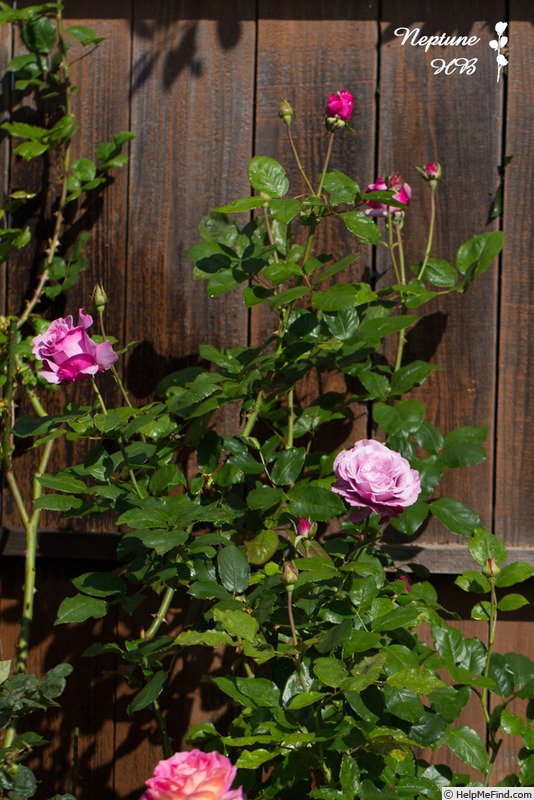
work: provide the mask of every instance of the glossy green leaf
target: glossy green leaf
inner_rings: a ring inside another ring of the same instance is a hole
[[[83,574],[72,581],[77,590],[86,594],[95,597],[106,597],[116,595],[126,595],[126,584],[120,577],[112,573],[96,572]]]
[[[491,231],[483,234],[475,235],[467,242],[460,246],[457,253],[456,260],[456,265],[459,271],[465,275],[470,267],[475,266],[474,273],[479,274],[483,272],[491,265],[502,248],[504,237],[502,231]]]
[[[498,603],[498,609],[505,612],[508,611],[513,611],[518,609],[524,606],[529,604],[529,602],[523,595],[516,593],[510,593],[501,598]]]
[[[451,532],[464,537],[470,537],[480,522],[478,515],[474,511],[458,501],[451,498],[441,498],[429,504],[432,515],[441,521]]]
[[[278,548],[279,540],[278,534],[272,530],[268,529],[262,531],[251,540],[245,542],[245,548],[249,563],[257,565],[263,564],[270,560],[276,552]]]
[[[437,367],[421,360],[416,360],[405,366],[398,369],[394,374],[391,381],[391,393],[394,395],[402,395],[408,392],[413,388],[422,384],[428,376]]]
[[[324,187],[330,194],[330,203],[335,206],[341,203],[354,204],[356,197],[359,193],[359,186],[354,180],[347,175],[335,169],[325,174]]]
[[[64,599],[59,608],[57,618],[54,625],[76,622],[81,622],[90,618],[101,618],[107,613],[109,605],[105,600],[80,594]]]
[[[469,543],[469,550],[474,560],[480,565],[485,566],[490,558],[498,565],[502,564],[506,559],[506,548],[497,536],[482,528],[477,527]]]
[[[438,676],[431,671],[423,667],[418,668],[408,668],[392,674],[387,679],[387,685],[397,689],[408,689],[420,695],[428,695],[435,690],[444,688],[445,684]]]
[[[488,754],[485,745],[477,732],[468,726],[461,726],[451,731],[448,740],[448,744],[452,751],[468,765],[485,773],[488,763]]]
[[[267,509],[279,503],[283,497],[283,491],[284,490],[265,486],[265,487],[253,490],[248,493],[246,500],[247,506],[252,510]]]
[[[373,408],[373,419],[386,433],[401,437],[407,437],[416,432],[420,426],[424,418],[425,408],[423,403],[419,401],[400,401],[393,406],[388,405],[384,403],[377,403]]]
[[[233,545],[229,545],[218,552],[217,558],[217,562],[220,579],[225,589],[230,592],[238,594],[242,593],[248,588],[250,576],[250,567],[242,551]]]
[[[349,211],[339,214],[349,231],[354,234],[367,243],[375,245],[380,241],[381,235],[378,227],[372,218],[367,216],[361,211]]]
[[[127,712],[129,716],[151,705],[160,695],[167,681],[167,674],[164,670],[159,670],[152,676],[150,680],[134,698],[127,708]]]
[[[310,485],[306,486],[298,486],[290,493],[290,511],[297,517],[305,517],[311,520],[326,521],[338,516],[346,511],[344,503],[339,496],[331,491],[320,486]]]
[[[422,278],[429,281],[436,286],[447,288],[453,287],[456,283],[458,278],[458,273],[455,267],[446,261],[429,257]],[[412,269],[419,275],[423,263],[417,265]]]
[[[272,198],[269,202],[269,206],[273,219],[286,225],[300,213],[301,205],[298,200],[291,198],[278,199]]]
[[[265,156],[255,156],[249,163],[247,171],[250,182],[254,189],[259,192],[263,192],[272,197],[283,197],[288,192],[289,184],[285,170],[281,164],[272,158]]]
[[[266,201],[261,197],[248,197],[244,198],[238,199],[224,206],[213,209],[213,211],[226,214],[242,212],[258,208],[264,205]]]
[[[22,29],[22,34],[25,44],[31,52],[46,55],[52,50],[56,42],[56,27],[52,20],[48,17],[43,15],[31,20],[24,25]]]
[[[66,33],[76,39],[85,46],[94,46],[98,44],[102,41],[104,41],[104,37],[98,37],[93,29],[82,25],[74,25],[66,29]]]
[[[534,566],[531,565],[524,562],[512,562],[512,563],[502,566],[495,582],[497,587],[506,587],[514,585],[523,581],[530,577],[534,571]]]
[[[299,476],[304,466],[306,455],[306,450],[302,447],[293,447],[285,450],[279,455],[270,471],[271,479],[274,484],[278,486],[288,485],[294,483]]]
[[[214,620],[222,626],[225,631],[233,637],[247,640],[254,643],[260,625],[254,617],[241,610],[233,610],[229,609],[215,608],[213,612]]]

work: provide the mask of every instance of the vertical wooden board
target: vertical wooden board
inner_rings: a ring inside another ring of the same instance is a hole
[[[449,3],[387,0],[382,5],[382,37],[380,79],[380,136],[379,175],[400,172],[414,189],[403,229],[407,266],[421,261],[428,235],[429,215],[429,190],[413,169],[435,159],[442,163],[444,179],[437,191],[438,220],[432,255],[454,263],[457,248],[474,234],[497,228],[495,223],[488,224],[489,210],[497,185],[500,160],[502,83],[498,83],[494,53],[488,45],[496,21],[505,18],[505,3],[488,4],[478,0],[469,4],[456,0]],[[491,524],[497,303],[498,269],[496,264],[482,276],[465,296],[454,294],[434,299],[424,310],[427,320],[409,330],[404,363],[420,357],[446,369],[432,373],[424,386],[409,397],[426,402],[428,418],[445,433],[464,425],[488,426],[487,461],[479,466],[448,471],[439,489],[440,496],[451,496],[476,509],[486,527]],[[420,35],[477,36],[481,40],[473,46],[425,47],[405,43],[394,33],[398,28],[419,29]],[[434,74],[431,63],[438,56],[447,62],[456,57],[477,58],[475,73]],[[443,526],[432,523],[417,537],[417,544],[458,541]],[[389,361],[395,360],[396,340],[388,345]]]
[[[534,511],[534,495],[533,478],[534,446],[530,432],[530,423],[534,415],[534,370],[532,366],[532,352],[534,345],[534,331],[532,320],[534,309],[534,284],[532,270],[534,251],[528,207],[532,192],[530,188],[534,179],[532,155],[534,144],[534,76],[531,66],[531,56],[534,45],[534,9],[529,2],[512,2],[510,10],[507,123],[506,134],[506,154],[513,156],[505,174],[504,234],[505,240],[502,275],[501,316],[499,343],[499,372],[496,492],[496,530],[508,544],[532,544],[531,522]]]
[[[253,18],[254,4],[249,0],[233,3],[231,15],[225,6],[212,0],[201,2],[157,3],[135,0],[134,5],[134,44],[132,94],[132,129],[138,134],[132,153],[130,193],[126,323],[126,339],[139,342],[130,352],[126,370],[128,387],[137,398],[147,397],[165,373],[197,361],[199,344],[208,342],[217,346],[233,346],[246,342],[247,316],[238,291],[216,298],[208,298],[205,285],[192,279],[193,264],[185,255],[190,246],[199,241],[198,223],[210,208],[223,204],[230,197],[249,193],[245,168],[251,153],[255,32]]]
[[[106,38],[94,53],[87,55],[88,50],[69,36],[71,62],[70,79],[80,89],[72,95],[73,113],[79,126],[72,142],[71,161],[82,156],[96,161],[95,151],[101,142],[110,141],[115,133],[129,128],[130,29],[130,0],[120,0],[115,9],[117,16],[107,17],[104,0],[93,3],[83,0],[70,0],[65,11],[64,30],[73,25],[87,25],[95,28],[98,35]],[[46,301],[36,309],[51,319],[72,313],[76,323],[79,307],[89,310],[91,291],[96,281],[102,281],[108,294],[107,332],[123,342],[125,262],[128,175],[127,167],[121,170],[112,170],[110,184],[67,207],[65,233],[60,253],[68,253],[81,231],[90,230],[91,236],[84,250],[89,265],[80,282],[66,295],[62,295],[52,303]],[[22,300],[31,285],[28,255],[41,253],[45,246],[39,220],[30,218],[35,234],[34,242],[10,260],[9,299],[10,312],[16,311],[22,307]],[[49,413],[58,413],[65,402],[93,403],[92,391],[87,383],[65,387],[57,393],[42,390],[42,401]],[[89,442],[69,443],[62,440],[56,443],[49,472],[80,461],[90,446]],[[25,497],[31,497],[31,476],[38,462],[38,453],[20,455],[20,447],[15,469]],[[27,178],[36,182],[34,190],[39,191],[39,158],[27,165],[17,158],[12,164],[12,183],[19,189],[30,166],[33,171]],[[42,514],[41,526],[99,530],[107,525],[102,519],[66,524],[55,514]],[[109,374],[100,376],[99,384],[110,405],[120,402],[118,393]],[[20,526],[19,517],[7,492],[2,523],[7,526]],[[34,417],[34,411],[24,404],[21,413]],[[51,194],[55,196],[54,171],[49,186]],[[90,332],[98,333],[96,323]],[[92,15],[99,15],[103,17],[95,21]]]
[[[287,170],[290,181],[290,197],[299,195],[307,190],[296,166],[287,137],[286,126],[278,117],[278,109],[283,96],[295,109],[291,129],[301,161],[313,185],[317,185],[326,154],[327,140],[324,134],[325,105],[329,95],[341,89],[349,90],[355,97],[354,112],[350,123],[357,134],[341,131],[336,134],[328,169],[340,169],[364,186],[370,181],[374,162],[377,23],[377,5],[320,0],[305,2],[295,0],[274,6],[262,0],[259,6],[256,119],[254,155],[267,155],[280,161]],[[372,257],[369,246],[359,244],[339,220],[327,220],[318,228],[313,254],[332,253],[337,259],[354,252],[359,258],[336,279],[341,281],[369,279]],[[318,382],[306,378],[297,388],[297,393],[306,403],[328,391],[344,392],[347,386],[343,376],[332,373]],[[332,450],[366,436],[367,410],[364,406],[355,409],[355,423],[351,426],[337,426],[328,444]],[[263,306],[251,309],[251,338],[253,344],[262,344],[278,326],[278,317]],[[296,238],[303,239],[304,232],[296,226]]]
[[[114,701],[115,681],[113,676],[114,658],[82,658],[83,651],[95,641],[111,641],[114,637],[115,615],[111,614],[104,621],[89,620],[78,625],[53,627],[59,605],[64,597],[75,593],[70,580],[82,570],[107,568],[105,564],[96,566],[91,563],[73,566],[61,561],[39,562],[28,666],[28,671],[40,678],[45,672],[61,663],[71,663],[75,671],[67,679],[65,691],[58,700],[60,708],[36,712],[21,722],[20,728],[36,731],[50,743],[35,749],[28,763],[40,782],[39,791],[46,797],[71,790],[73,771],[72,765],[74,730],[79,727],[79,755],[80,767],[79,800],[113,799]],[[21,610],[21,588],[24,578],[23,559],[13,558],[3,562],[1,606],[3,658],[15,658]]]

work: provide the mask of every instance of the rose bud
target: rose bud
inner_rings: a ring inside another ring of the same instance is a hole
[[[91,301],[95,307],[98,313],[101,314],[104,312],[108,299],[107,295],[101,283],[97,283],[94,288],[91,297]]]
[[[405,588],[407,592],[411,592],[411,586],[408,579],[405,575],[399,575],[399,580],[403,581],[405,585]]]
[[[437,161],[433,161],[426,164],[424,168],[416,167],[416,170],[425,181],[431,184],[431,186],[435,187],[438,180],[441,180],[442,170],[441,166]]]
[[[297,530],[297,535],[304,537],[308,537],[313,524],[306,518],[300,518],[298,523]]]
[[[279,109],[279,116],[287,125],[291,125],[291,119],[293,114],[293,110],[291,106],[288,101],[283,97]]]
[[[281,576],[282,581],[288,588],[293,586],[298,580],[298,572],[294,566],[289,562],[285,562],[284,565]]]
[[[482,572],[490,581],[494,581],[500,572],[500,569],[497,564],[495,564],[492,558],[488,558],[487,562],[482,571]]]

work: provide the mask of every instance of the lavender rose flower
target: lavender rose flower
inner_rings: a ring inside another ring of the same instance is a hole
[[[331,489],[359,511],[350,517],[355,523],[367,518],[372,512],[380,514],[380,524],[386,524],[393,517],[399,516],[405,508],[414,504],[421,491],[419,473],[410,467],[409,462],[398,453],[375,440],[360,440],[351,449],[340,452],[334,461],[333,470],[337,479]]]
[[[205,753],[198,750],[187,752],[180,752],[165,760],[160,761],[155,769],[153,777],[146,781],[146,789],[141,800],[246,800],[241,788],[230,790],[237,771],[228,758],[216,752]]]
[[[93,324],[93,318],[80,308],[78,326],[73,326],[73,317],[60,318],[52,322],[46,332],[33,338],[33,353],[38,359],[43,361],[43,370],[38,373],[50,383],[57,384],[66,384],[80,381],[93,375],[100,371],[108,369],[119,359],[108,340],[100,344],[95,343],[85,331]]]

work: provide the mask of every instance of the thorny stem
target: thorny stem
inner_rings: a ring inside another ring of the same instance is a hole
[[[264,395],[263,394],[263,390],[260,390],[257,396],[255,404],[253,409],[248,418],[242,433],[242,436],[249,436],[255,424],[263,404]]]
[[[266,229],[269,241],[271,245],[275,245],[271,227],[270,224],[268,211],[267,209],[267,205],[263,205],[263,212]],[[278,263],[278,254],[276,248],[273,253],[274,262]]]
[[[28,301],[24,310],[18,321],[17,327],[21,328],[32,312],[35,306],[39,302],[42,291],[48,279],[48,273],[59,245],[64,217],[64,210],[68,187],[68,177],[70,165],[71,146],[69,139],[61,159],[63,168],[61,180],[62,184],[60,197],[53,234],[49,242],[49,247],[42,275],[32,297]],[[66,50],[63,38],[63,23],[61,7],[57,9],[57,24],[59,47],[62,57],[61,64],[63,71],[65,90],[65,116],[71,116],[72,108],[69,75],[69,67],[66,57]]]
[[[490,579],[491,590],[490,597],[490,609],[489,636],[486,663],[484,671],[484,676],[486,679],[489,675],[491,657],[495,641],[495,637],[497,620],[497,602],[494,579]],[[498,751],[502,741],[496,744],[493,748],[492,756],[489,761],[488,768],[485,778],[484,786],[488,786],[491,774]],[[484,714],[487,724],[490,720],[490,715],[488,705],[488,700],[489,690],[484,686],[481,699]]]
[[[157,612],[154,616],[153,622],[145,633],[143,638],[151,639],[155,636],[165,619],[169,609],[176,590],[175,588],[169,586],[166,590]]]
[[[294,387],[291,387],[288,393],[288,424],[287,447],[288,449],[293,447],[293,436],[294,414]]]

